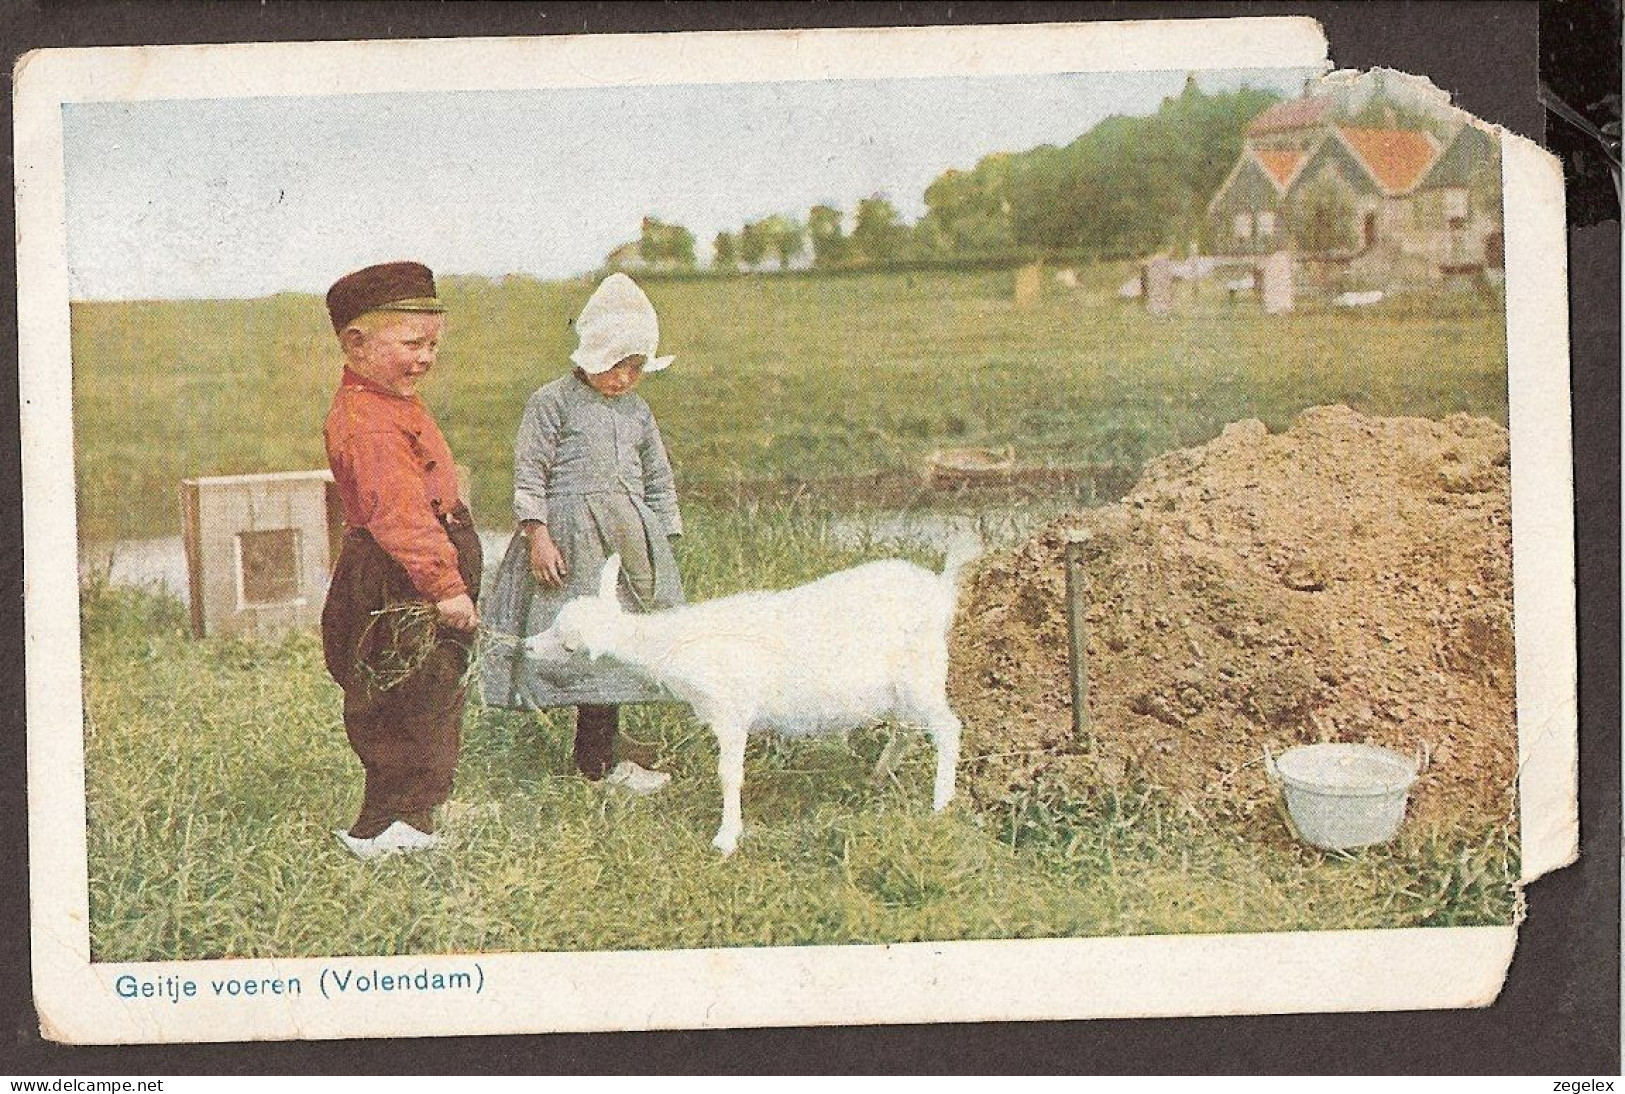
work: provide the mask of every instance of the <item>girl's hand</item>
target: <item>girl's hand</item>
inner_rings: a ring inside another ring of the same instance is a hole
[[[565,579],[569,573],[569,568],[545,525],[538,524],[529,526],[528,535],[530,571],[539,584],[552,588],[562,588]]]

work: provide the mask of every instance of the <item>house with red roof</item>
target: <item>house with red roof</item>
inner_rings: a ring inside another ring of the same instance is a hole
[[[1436,125],[1413,117],[1403,125],[1392,110],[1367,103],[1355,117],[1335,95],[1321,94],[1275,104],[1260,114],[1246,129],[1241,156],[1207,207],[1207,250],[1216,255],[1251,256],[1286,250],[1337,274],[1345,284],[1378,287],[1435,282],[1450,276],[1499,269],[1503,250],[1499,150],[1493,137],[1463,119],[1441,118]]]

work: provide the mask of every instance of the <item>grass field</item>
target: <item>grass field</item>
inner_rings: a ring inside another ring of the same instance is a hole
[[[1025,311],[1012,306],[1010,272],[955,272],[652,282],[648,288],[661,313],[664,351],[677,353],[677,365],[642,385],[667,437],[685,494],[724,496],[735,482],[913,468],[933,448],[945,445],[1014,445],[1025,459],[1060,465],[1112,464],[1130,475],[1151,455],[1211,438],[1228,422],[1251,416],[1282,428],[1305,406],[1340,401],[1368,413],[1437,416],[1464,410],[1506,421],[1504,330],[1498,308],[1474,296],[1391,302],[1366,312],[1331,314],[1312,304],[1281,320],[1204,299],[1184,318],[1158,320],[1112,296],[1123,266],[1088,269],[1078,292],[1051,291]],[[317,297],[284,296],[256,301],[76,304],[73,325],[80,533],[88,541],[177,533],[176,485],[182,477],[324,467],[320,429],[340,363]],[[476,512],[490,525],[507,520],[513,437],[528,393],[565,370],[574,341],[568,323],[591,286],[511,280],[447,282],[450,328],[438,371],[423,389],[461,462],[473,469]]]
[[[625,801],[572,777],[563,718],[471,709],[447,853],[360,866],[329,835],[352,818],[361,780],[313,634],[273,644],[189,638],[176,600],[91,579],[83,589],[92,944],[96,960],[778,944],[1509,923],[1518,861],[1513,833],[1408,826],[1390,846],[1327,857],[1293,842],[1273,818],[1242,829],[1187,814],[1155,793],[1024,788],[993,808],[929,813],[930,749],[917,740],[892,784],[870,785],[881,732],[860,731],[844,741],[751,744],[745,785],[746,841],[726,862],[708,846],[720,806],[711,736],[675,706],[631,710],[628,728],[676,779],[655,799]],[[912,466],[938,445],[1012,444],[1031,460],[1127,467],[1249,416],[1282,428],[1305,406],[1342,401],[1369,413],[1506,417],[1503,326],[1494,302],[1459,296],[1336,315],[1311,305],[1285,320],[1205,299],[1182,318],[1158,321],[1112,299],[1122,268],[1097,267],[1077,294],[1053,291],[1024,311],[1010,304],[1010,273],[929,273],[651,283],[674,367],[644,384],[677,462],[690,527],[679,556],[691,597],[793,583],[875,554],[861,539],[841,547],[817,505],[716,506],[740,484],[792,476],[813,481]],[[339,366],[317,298],[288,296],[261,301],[82,304],[74,306],[75,428],[82,540],[176,534],[176,484],[183,476],[322,467],[320,426]],[[513,432],[528,392],[564,370],[573,340],[567,324],[591,286],[448,280],[452,331],[426,396],[476,483],[475,506],[489,527],[505,523]]]
[[[877,788],[869,779],[884,733],[859,731],[846,740],[750,744],[744,793],[747,833],[738,853],[724,861],[708,845],[721,808],[711,736],[676,707],[630,707],[627,729],[676,777],[668,792],[631,801],[572,776],[565,719],[471,708],[448,834],[453,848],[412,859],[356,864],[331,836],[355,811],[361,772],[343,737],[338,689],[326,679],[316,636],[301,633],[279,644],[190,640],[179,603],[147,592],[91,582],[84,590],[91,946],[95,960],[689,947],[1509,923],[1518,861],[1511,834],[1406,828],[1393,844],[1352,855],[1324,855],[1294,843],[1274,817],[1242,830],[1185,814],[1148,789],[1067,796],[1039,786],[979,813],[959,802],[942,816],[929,812],[931,748],[914,738],[895,781]],[[834,547],[819,522],[779,511],[701,513],[680,557],[694,593],[793,581],[855,561],[864,552]]]

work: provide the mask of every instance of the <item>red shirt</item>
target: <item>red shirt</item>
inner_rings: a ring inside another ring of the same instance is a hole
[[[469,592],[458,570],[457,552],[438,518],[459,506],[454,458],[443,435],[419,397],[395,394],[346,368],[324,426],[325,443],[348,527],[367,530],[380,546],[404,568],[418,592],[433,603]]]

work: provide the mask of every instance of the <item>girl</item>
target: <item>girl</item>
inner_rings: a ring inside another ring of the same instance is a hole
[[[674,358],[655,356],[659,321],[646,295],[629,277],[616,272],[599,284],[575,323],[579,344],[572,356],[574,370],[537,390],[529,401],[515,442],[514,506],[518,528],[501,565],[484,617],[495,632],[528,636],[547,629],[566,600],[596,593],[596,577],[609,554],[622,556],[620,596],[628,610],[645,611],[682,604],[684,596],[670,542],[683,532],[672,470],[650,407],[635,391],[644,374],[665,369]],[[662,691],[609,662],[589,663],[583,656],[561,663],[532,661],[518,644],[512,655],[487,659],[483,682],[487,704],[516,707],[576,706],[575,763],[583,775],[645,793],[660,789],[670,778],[627,761],[612,766],[619,704],[664,699]]]

